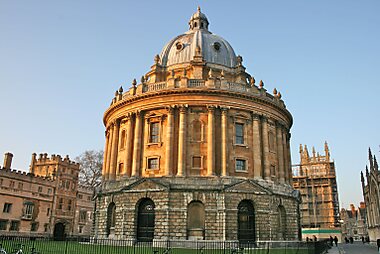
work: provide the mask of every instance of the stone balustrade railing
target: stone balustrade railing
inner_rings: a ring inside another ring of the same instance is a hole
[[[114,98],[113,103],[121,99],[123,99],[139,94],[144,93],[164,90],[169,89],[176,89],[177,87],[186,88],[208,88],[209,86],[208,82],[200,79],[188,79],[184,85],[182,82],[180,86],[178,82],[169,83],[171,81],[166,81],[154,83],[145,83],[133,88],[127,92],[123,94],[120,98]],[[232,91],[241,93],[254,94],[265,97],[267,99],[275,102],[285,107],[284,102],[271,94],[267,93],[265,89],[256,88],[246,84],[242,83],[223,81],[217,81],[212,88]]]

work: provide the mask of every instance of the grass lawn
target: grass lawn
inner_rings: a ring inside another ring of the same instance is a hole
[[[2,243],[3,247],[7,252],[9,254],[22,243],[25,246],[22,248],[24,254],[30,254],[32,246],[41,254],[154,254],[156,250],[158,254],[164,254],[166,249],[152,246],[134,246],[110,245],[102,245],[87,243],[56,241],[43,240],[29,241],[23,241],[3,240]],[[171,248],[169,254],[313,254],[313,250],[301,249],[257,249],[259,248],[251,249],[245,249],[242,251],[235,252],[229,249],[203,249],[203,251],[195,249],[175,248]]]

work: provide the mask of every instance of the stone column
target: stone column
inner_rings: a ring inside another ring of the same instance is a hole
[[[128,172],[131,172],[132,160],[132,156],[133,150],[132,152],[133,144],[133,138],[132,140],[133,133],[132,122],[132,118],[130,115],[127,117],[126,134],[126,140],[125,155],[125,159],[124,174],[128,174]]]
[[[139,176],[140,174],[139,169],[140,171],[140,160],[141,146],[143,142],[142,138],[141,137],[142,117],[142,113],[138,111],[135,115],[135,127],[133,152],[132,169],[132,176]]]
[[[110,180],[115,180],[116,176],[117,166],[118,146],[119,136],[120,120],[118,118],[114,123],[113,133],[112,148],[111,156],[110,171]]]
[[[213,107],[208,107],[208,126],[207,145],[207,175],[210,176],[214,175],[215,173],[214,169],[215,165],[215,152],[214,145],[215,147],[214,140],[214,132],[215,134],[214,127],[214,114],[215,108]]]
[[[107,148],[108,146],[106,157],[106,166],[105,172],[106,170],[106,175],[105,179],[108,180],[110,179],[110,175],[111,157],[112,148],[113,136],[113,128],[114,128],[113,124],[111,124],[108,129],[109,135],[108,139],[108,143]]]
[[[282,125],[278,123],[277,123],[276,127],[277,137],[277,151],[278,165],[279,177],[279,181],[280,183],[284,183],[285,182],[284,177],[285,179],[285,174],[284,169],[285,171],[284,162],[284,152],[283,148],[282,131]]]
[[[221,172],[221,176],[227,176],[228,155],[228,137],[227,133],[228,127],[228,110],[225,108],[224,107],[221,111],[222,115],[221,116],[221,128],[222,126],[221,133],[221,140],[222,138],[221,147],[222,152],[221,159],[222,159],[221,163],[222,167]]]
[[[109,132],[108,128],[106,128],[105,135],[105,145],[103,157],[102,173],[102,178],[105,179],[106,179],[107,171],[107,160],[109,144]]]
[[[165,169],[165,175],[167,176],[172,174],[172,168],[173,148],[173,136],[174,128],[173,124],[174,120],[174,109],[170,107],[168,109],[167,122],[166,141],[166,145],[165,160],[166,164]]]
[[[262,120],[262,140],[263,146],[262,148],[263,156],[264,176],[265,180],[271,180],[270,170],[269,155],[269,140],[268,125],[268,121],[266,117],[263,117]]]
[[[262,172],[262,157],[261,146],[260,123],[260,119],[259,115],[252,114],[253,122],[252,120],[253,136],[253,164],[254,178],[256,179],[261,178],[263,177]]]
[[[286,163],[288,163],[287,168],[288,166],[289,183],[292,187],[293,181],[293,176],[292,171],[291,158],[290,143],[290,139],[291,135],[288,131],[286,134],[286,146],[288,162]]]
[[[183,107],[180,108],[179,117],[179,128],[178,149],[178,165],[177,176],[183,176],[185,172],[186,164],[186,139],[187,113],[187,108],[183,106]]]

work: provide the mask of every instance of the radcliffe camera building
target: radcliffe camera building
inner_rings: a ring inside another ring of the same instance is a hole
[[[229,43],[221,37],[210,32],[208,18],[199,9],[189,20],[189,30],[169,41],[154,59],[154,63],[138,84],[135,80],[126,92],[121,88],[116,92],[110,107],[106,111],[103,119],[106,129],[106,137],[103,170],[103,185],[96,202],[95,237],[104,238],[132,239],[139,241],[150,241],[162,239],[201,240],[234,240],[245,241],[268,240],[295,240],[299,238],[299,193],[293,190],[290,153],[290,130],[293,120],[278,91],[274,90],[273,95],[267,92],[262,81],[257,85],[255,80],[246,70],[241,56],[237,56]]]
[[[365,172],[365,177],[362,171],[361,174],[361,181],[363,194],[366,207],[367,213],[368,237],[369,235],[371,241],[373,241],[380,238],[380,194],[379,190],[380,186],[380,177],[378,164],[375,156],[373,156],[371,151],[369,148],[369,169],[366,165]]]
[[[335,164],[330,155],[330,151],[327,142],[325,142],[324,149],[324,155],[317,153],[313,146],[311,156],[309,153],[307,146],[300,145],[300,164],[293,166],[293,187],[300,191],[302,202],[301,206],[302,230],[303,238],[316,236],[325,237],[340,235],[339,214],[339,203],[336,177]]]
[[[4,159],[3,167],[0,168],[0,235],[36,235],[53,236],[56,238],[61,238],[65,236],[81,235],[86,236],[90,235],[92,227],[93,212],[92,189],[82,187],[78,185],[79,164],[70,160],[68,156],[64,158],[58,155],[54,155],[40,154],[37,159],[36,153],[32,155],[30,168],[28,173],[11,169],[12,157],[12,153],[6,153]]]

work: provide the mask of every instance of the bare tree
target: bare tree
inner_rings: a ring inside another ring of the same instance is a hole
[[[95,150],[87,150],[77,157],[74,160],[80,164],[79,179],[79,184],[83,186],[95,188],[101,184],[102,169],[103,159],[103,151],[101,150],[97,151]]]

